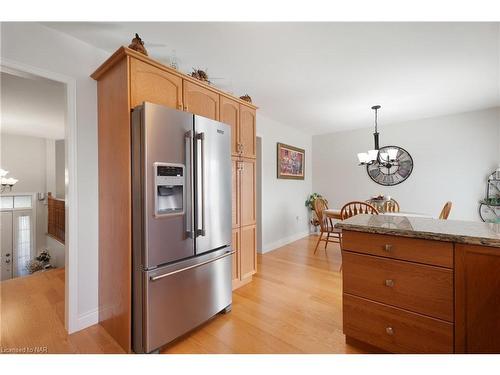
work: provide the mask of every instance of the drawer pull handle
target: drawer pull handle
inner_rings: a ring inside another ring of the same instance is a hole
[[[389,287],[393,287],[394,285],[394,281],[392,279],[389,279],[385,280],[385,286]]]
[[[383,250],[387,252],[391,252],[393,247],[391,244],[385,244],[383,248]]]
[[[386,327],[386,332],[387,334],[392,336],[393,334],[394,336],[394,329],[391,327]]]

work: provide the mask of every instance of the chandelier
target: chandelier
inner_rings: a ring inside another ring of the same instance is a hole
[[[14,178],[10,177],[11,178],[6,178],[6,176],[9,172],[4,170],[0,168],[0,178],[1,188],[0,192],[2,193],[11,191],[13,186],[18,182],[18,180]]]
[[[374,123],[375,127],[375,132],[373,133],[374,139],[374,149],[370,150],[367,152],[358,153],[357,155],[360,166],[373,165],[371,164],[377,163],[390,168],[393,164],[397,162],[398,148],[386,148],[384,152],[380,152],[379,142],[378,123],[377,124],[378,116],[378,111],[381,107],[380,105],[376,105],[371,107],[375,113],[375,119]]]

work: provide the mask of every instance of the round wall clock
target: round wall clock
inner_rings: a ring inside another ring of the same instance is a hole
[[[376,161],[371,164],[367,165],[367,173],[373,181],[381,185],[388,186],[396,185],[406,180],[410,175],[413,169],[413,160],[410,154],[403,148],[396,146],[386,146],[379,149],[379,154],[387,154],[388,149],[397,149],[397,154],[394,160],[384,162]]]

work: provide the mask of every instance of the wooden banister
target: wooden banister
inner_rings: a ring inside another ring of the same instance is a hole
[[[65,201],[63,200],[54,198],[51,193],[48,193],[48,235],[65,244]]]

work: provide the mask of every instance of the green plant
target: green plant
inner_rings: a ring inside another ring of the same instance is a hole
[[[314,211],[314,201],[318,198],[322,198],[324,199],[326,203],[328,203],[326,199],[321,195],[317,193],[311,193],[305,202],[305,206],[309,208],[310,210]]]

